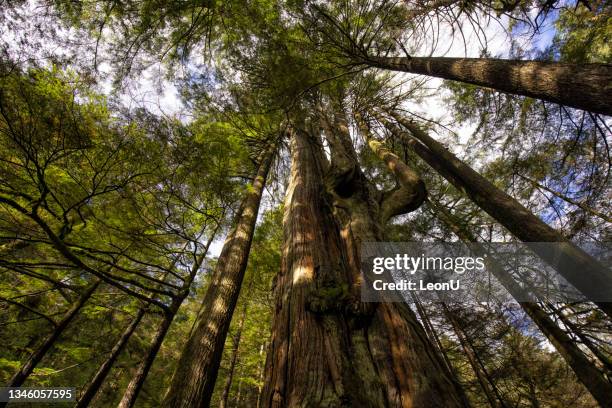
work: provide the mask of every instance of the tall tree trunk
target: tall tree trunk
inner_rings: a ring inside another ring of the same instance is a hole
[[[340,309],[343,286],[351,280],[344,262],[341,242],[332,215],[330,205],[324,196],[321,148],[319,141],[299,129],[292,128],[290,132],[290,143],[292,166],[285,204],[284,225],[284,244],[281,268],[276,284],[276,308],[274,317],[271,342],[266,365],[266,376],[262,401],[263,407],[329,407],[347,405],[365,407],[386,406],[382,388],[372,369],[366,372],[360,368],[361,362],[352,353],[348,326]],[[330,294],[326,299],[325,290]]]
[[[472,344],[469,340],[467,334],[462,328],[456,318],[453,311],[449,310],[448,306],[444,303],[440,303],[446,317],[454,331],[465,354],[491,407],[496,408],[506,408],[507,406],[504,401],[486,369],[477,355],[477,352],[473,349]]]
[[[123,350],[128,341],[136,329],[145,314],[146,308],[142,307],[138,311],[136,315],[124,331],[105,360],[99,368],[81,396],[74,408],[83,408],[88,406],[103,383],[107,375],[110,371],[114,363]]]
[[[235,368],[238,362],[239,350],[240,343],[247,312],[247,302],[245,301],[240,315],[240,319],[234,335],[232,343],[233,347],[230,358],[230,365],[228,369],[228,372],[222,393],[219,408],[227,408],[228,400],[232,384]]]
[[[51,348],[70,323],[80,311],[87,300],[89,300],[100,284],[100,280],[96,279],[93,283],[88,286],[65,314],[55,327],[52,333],[47,336],[43,342],[29,357],[19,370],[8,382],[7,387],[20,387],[32,372],[37,365]],[[7,404],[0,402],[0,408]]]
[[[558,242],[558,251],[545,250],[540,245],[532,248],[545,261],[555,268],[564,278],[585,295],[594,301],[608,316],[612,317],[612,303],[600,301],[609,297],[612,292],[612,277],[609,271],[595,259],[573,244],[523,206],[516,200],[495,186],[459,159],[415,124],[392,112],[395,119],[410,131],[414,139],[408,138],[406,134],[397,127],[382,119],[383,122],[393,134],[408,141],[411,148],[426,162],[458,189],[467,195],[481,208],[523,242]]]
[[[324,191],[322,153],[319,141],[299,129],[291,130],[291,147],[292,167],[285,205],[284,227],[285,243],[281,268],[275,289],[277,302],[273,324],[272,339],[266,365],[266,376],[262,401],[263,407],[308,406],[328,407],[334,406],[384,407],[395,406],[461,406],[455,395],[452,383],[440,379],[441,368],[436,365],[430,354],[431,349],[423,347],[426,338],[414,316],[405,305],[381,304],[363,308],[351,296],[351,289],[357,279],[354,268],[350,267],[344,243],[353,240],[343,240]],[[355,224],[367,225],[366,218]]]
[[[128,385],[125,390],[121,400],[116,408],[131,408],[134,404],[139,393],[143,386],[149,371],[153,363],[169,329],[178,308],[182,302],[182,298],[181,301],[175,300],[170,312],[163,313],[165,314],[144,357]]]
[[[515,299],[526,299],[533,298],[532,302],[518,302],[523,309],[557,350],[594,398],[603,406],[608,406],[612,398],[612,385],[606,380],[602,374],[584,354],[570,336],[557,325],[536,302],[535,298],[529,293],[491,256],[486,256],[487,267]],[[476,237],[466,228],[462,226],[454,216],[437,204],[432,203],[432,207],[440,219],[464,242],[477,242]],[[478,250],[478,246],[474,248],[479,256],[484,256],[486,252]]]
[[[410,57],[369,57],[363,63],[379,68],[424,75],[463,82],[486,87],[503,92],[531,97],[605,115],[612,115],[612,64],[571,64],[555,62],[528,61],[485,58]]]
[[[381,303],[378,308],[371,326],[367,328],[368,349],[376,349],[372,344],[379,343],[383,339],[389,344],[388,349],[402,352],[390,356],[380,353],[382,358],[376,361],[378,371],[384,379],[390,406],[412,406],[431,390],[421,387],[414,383],[425,377],[436,387],[445,388],[449,401],[439,402],[447,406],[457,405],[470,406],[467,398],[451,372],[446,367],[430,338],[426,335],[411,309],[406,304],[400,303],[391,304]],[[361,187],[362,193],[348,206],[350,214],[347,221],[342,223],[343,229],[342,235],[349,250],[349,262],[355,271],[360,272],[359,262],[362,243],[382,240],[381,227],[370,229],[372,225],[378,224],[383,225],[393,216],[413,211],[423,203],[427,194],[425,186],[419,175],[382,144],[371,137],[371,132],[359,114],[355,114],[357,124],[372,151],[385,163],[398,182],[398,187],[390,192],[382,195],[379,208],[372,208],[371,201],[362,199],[372,192],[373,188],[364,176],[362,180],[367,185]],[[361,220],[371,214],[378,214],[377,218],[366,224]],[[387,313],[396,317],[393,324],[383,317]],[[378,319],[383,322],[383,331],[376,331]],[[389,365],[395,359],[405,363]],[[342,136],[345,140],[350,140],[348,132]],[[368,212],[360,210],[364,206],[370,207]],[[409,342],[412,347],[404,347],[404,342]],[[398,336],[388,336],[395,331]],[[348,148],[353,149],[352,143]]]
[[[181,356],[162,406],[173,408],[208,406],[217,376],[225,340],[238,297],[246,268],[253,234],[265,183],[276,149],[275,143],[263,154],[253,184],[244,197],[241,210],[230,239],[226,240],[197,318]]]
[[[447,400],[437,401],[442,405],[452,406],[459,405],[469,406],[467,400],[438,356],[435,347],[426,335],[411,309],[406,304],[368,303],[353,301],[351,307],[360,314],[351,325],[351,334],[356,353],[363,352],[365,360],[372,354],[375,369],[381,379],[389,406],[410,406],[425,398],[436,387],[444,389]],[[383,240],[382,226],[393,216],[403,214],[417,209],[426,197],[426,189],[419,175],[381,144],[371,138],[369,130],[360,117],[356,115],[358,125],[373,151],[387,166],[398,182],[398,187],[381,195],[363,174],[349,133],[347,120],[341,102],[336,100],[334,109],[334,126],[324,126],[330,146],[332,161],[331,168],[340,167],[337,158],[343,158],[344,163],[342,167],[351,168],[351,178],[345,181],[351,186],[350,192],[339,193],[338,189],[332,190],[335,217],[341,228],[341,235],[347,251],[348,266],[352,273],[354,282],[359,284],[357,292],[353,291],[354,298],[359,299],[361,287],[360,254],[362,243]],[[426,377],[431,386],[420,386]],[[429,404],[436,404],[436,400],[430,400]],[[363,319],[371,322],[364,325]]]
[[[256,408],[261,408],[261,403],[263,388],[261,384],[263,382],[264,374],[264,363],[261,359],[265,350],[267,349],[266,345],[268,341],[262,343],[260,347],[259,355],[260,361],[258,365],[258,384],[257,388],[258,390],[256,404]]]
[[[217,223],[206,244],[201,253],[197,256],[188,276],[184,283],[181,293],[173,299],[169,309],[164,312],[164,316],[144,357],[137,369],[136,373],[126,388],[119,404],[117,408],[131,408],[135,403],[139,393],[143,386],[152,365],[159,351],[174,318],[184,300],[188,295],[192,284],[199,270],[205,259],[209,249],[216,236],[221,224]]]

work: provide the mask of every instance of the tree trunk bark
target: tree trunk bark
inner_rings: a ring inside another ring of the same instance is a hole
[[[409,212],[419,207],[423,202],[426,196],[425,185],[419,176],[396,155],[388,149],[382,143],[370,138],[368,144],[372,150],[387,166],[397,179],[402,187],[409,190],[410,202],[409,210],[404,212]],[[383,215],[383,219],[389,219]]]
[[[516,200],[495,186],[463,162],[414,124],[395,114],[391,114],[399,123],[410,131],[414,139],[409,138],[397,127],[383,120],[384,125],[395,135],[408,141],[409,145],[421,158],[458,189],[467,195],[476,204],[523,242],[558,242],[558,251],[542,250],[538,245],[532,249],[545,261],[553,267],[569,282],[587,297],[593,300],[608,316],[612,317],[612,303],[600,301],[608,298],[612,292],[612,277],[603,265],[576,246],[524,207]]]
[[[182,354],[163,403],[164,407],[180,408],[208,406],[211,398],[218,372],[225,340],[243,280],[260,203],[267,176],[275,153],[276,145],[273,145],[264,153],[252,186],[244,197],[235,229],[230,237],[225,243],[220,256],[211,282],[207,290],[199,313]]]
[[[357,314],[349,319],[351,328],[351,341],[355,345],[354,354],[362,353],[365,361],[371,358],[375,369],[381,379],[389,406],[410,406],[428,398],[432,388],[439,387],[444,390],[446,400],[429,399],[428,403],[450,406],[469,404],[450,376],[412,311],[406,304],[364,303],[359,300],[362,280],[360,268],[361,243],[383,241],[382,227],[390,217],[412,211],[420,206],[426,195],[425,185],[417,174],[390,151],[371,139],[368,128],[357,114],[356,118],[359,127],[375,152],[386,164],[398,182],[399,187],[381,195],[363,174],[348,129],[348,125],[341,102],[336,100],[334,110],[335,126],[326,126],[326,136],[329,141],[332,159],[331,170],[336,166],[338,156],[344,160],[344,167],[352,168],[352,178],[345,181],[351,186],[350,195],[332,191],[334,212],[347,253],[348,266],[357,290],[352,291],[353,300],[350,308]],[[431,388],[421,386],[422,378],[427,378]]]
[[[240,320],[232,341],[234,347],[231,354],[230,361],[230,365],[228,371],[227,377],[224,385],[219,407],[222,408],[226,408],[227,406],[232,383],[235,368],[238,362],[239,351],[239,347],[241,339],[242,332],[244,325],[246,317],[247,311],[247,302],[245,301],[240,317]]]
[[[409,406],[422,404],[431,389],[417,385],[421,378],[427,378],[432,388],[439,387],[445,390],[447,401],[429,400],[428,404],[451,406],[458,405],[469,406],[468,400],[439,355],[434,345],[424,332],[416,317],[407,304],[401,303],[382,303],[378,305],[371,327],[367,327],[366,343],[369,349],[376,350],[376,345],[383,341],[388,343],[387,349],[396,351],[395,355],[387,355],[383,352],[378,353],[380,358],[375,360],[377,369],[384,381],[390,406]],[[374,188],[364,176],[361,188],[364,192],[348,205],[349,213],[348,221],[342,222],[342,236],[345,241],[349,255],[349,262],[355,273],[360,274],[360,252],[362,243],[383,240],[381,225],[385,224],[391,216],[407,213],[419,208],[426,198],[426,188],[420,176],[391,151],[372,138],[369,129],[359,114],[355,115],[359,128],[371,149],[387,166],[398,182],[399,188],[382,196],[379,207],[371,207],[372,200],[363,200]],[[378,215],[369,222],[361,221],[372,213]],[[404,364],[388,364],[394,360],[400,361]],[[404,347],[405,342],[410,343],[411,347]],[[343,138],[350,140],[348,132]],[[392,321],[384,316],[393,316]],[[368,207],[368,211],[364,211],[362,207]],[[375,229],[370,227],[379,224]],[[352,143],[348,148],[353,149]],[[347,217],[336,217],[342,219]]]
[[[162,321],[156,332],[153,340],[145,356],[139,365],[135,375],[133,377],[125,390],[121,400],[117,406],[117,408],[131,408],[134,404],[139,393],[143,386],[149,371],[154,361],[178,309],[177,305],[172,305],[172,312],[165,313]],[[179,302],[182,303],[182,298]]]
[[[29,357],[19,370],[9,381],[6,387],[20,387],[32,372],[37,365],[51,348],[73,319],[79,313],[83,306],[90,298],[100,284],[100,280],[96,279],[92,284],[87,287],[77,300],[64,315],[54,328],[53,332],[48,335],[43,342]],[[0,407],[6,406],[6,403],[0,402]]]
[[[130,338],[138,326],[146,310],[144,307],[139,309],[137,313],[114,346],[107,358],[99,368],[81,396],[74,408],[83,408],[88,406],[98,391],[112,367],[112,366],[124,348]]]
[[[400,187],[387,196],[383,198],[380,207],[380,221],[384,224],[393,216],[404,214],[415,210],[421,206],[427,196],[425,184],[417,173],[407,165],[395,154],[380,142],[372,138],[370,130],[359,113],[355,113],[355,117],[359,128],[370,148],[380,160],[384,162],[389,170],[395,177]]]
[[[424,75],[468,83],[508,93],[526,96],[606,115],[612,115],[612,64],[572,64],[552,62],[509,60],[486,58],[407,57],[370,57],[363,62],[378,68]]]
[[[612,400],[612,385],[604,378],[602,374],[584,354],[568,334],[559,327],[555,323],[536,302],[535,296],[532,302],[518,302],[523,309],[560,354],[594,398],[603,406],[608,406]],[[486,256],[487,267],[515,299],[528,299],[531,295],[525,291],[513,277],[491,256]],[[460,225],[453,216],[444,209],[432,203],[433,208],[443,222],[447,224],[460,239],[465,242],[477,242],[475,236],[468,230]],[[484,256],[486,251],[478,251],[477,255]]]
[[[350,405],[364,407],[386,407],[382,387],[373,370],[366,372],[359,369],[360,362],[352,355],[349,330],[340,309],[343,291],[348,291],[343,285],[350,281],[349,273],[343,263],[342,245],[331,212],[331,208],[324,195],[321,150],[320,143],[300,129],[290,129],[290,143],[292,166],[285,204],[284,225],[284,244],[281,268],[276,284],[276,307],[273,323],[271,343],[265,370],[266,376],[262,401],[262,407],[333,407]]]
[[[350,264],[344,242],[354,242],[352,238],[345,239],[346,229],[340,234],[324,189],[322,156],[320,142],[299,130],[291,130],[292,169],[286,198],[284,219],[285,241],[281,270],[276,285],[277,304],[273,322],[272,339],[266,365],[266,376],[262,400],[263,407],[334,407],[339,406],[384,407],[433,406],[457,407],[462,405],[456,397],[452,383],[439,374],[443,372],[431,354],[425,335],[407,305],[377,304],[364,308],[350,295],[358,274]],[[355,218],[353,227],[371,232],[368,220]]]

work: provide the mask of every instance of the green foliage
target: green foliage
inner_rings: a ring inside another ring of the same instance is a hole
[[[109,63],[119,93],[140,81],[138,75],[160,61],[164,72],[180,90],[185,114],[177,117],[156,114],[141,107],[120,108],[120,99],[93,91],[109,79],[78,67],[15,62],[18,56],[3,51],[0,75],[0,336],[0,382],[6,382],[43,341],[97,275],[106,278],[27,379],[26,386],[74,386],[82,390],[141,307],[148,311],[115,364],[91,406],[115,406],[148,350],[167,308],[179,294],[186,293],[139,397],[137,406],[159,407],[194,321],[216,261],[208,254],[193,283],[188,278],[198,256],[216,231],[218,244],[250,183],[265,146],[281,138],[281,149],[270,176],[264,204],[268,209],[258,221],[244,282],[226,343],[212,404],[219,402],[234,353],[238,360],[230,386],[230,405],[255,407],[265,378],[264,367],[275,305],[274,284],[281,263],[283,243],[283,207],[274,193],[283,190],[289,165],[282,138],[290,124],[321,138],[319,108],[347,116],[351,141],[366,181],[372,189],[373,207],[398,186],[395,178],[364,142],[352,114],[372,108],[402,108],[479,173],[571,238],[607,240],[609,225],[535,186],[537,182],[603,213],[609,213],[609,122],[594,115],[466,84],[446,82],[441,90],[428,89],[422,80],[366,69],[367,55],[392,56],[421,55],[435,49],[441,27],[450,30],[449,38],[463,36],[463,21],[479,32],[486,30],[481,17],[512,16],[506,27],[512,32],[516,21],[548,14],[560,4],[547,1],[498,1],[402,2],[357,0],[333,2],[255,0],[243,1],[185,1],[179,0],[75,1],[55,0],[46,2],[38,22],[60,26],[54,14],[69,28],[90,34],[95,55],[86,55],[96,64]],[[480,305],[468,313],[457,312],[488,372],[510,406],[593,406],[592,401],[566,365],[519,310]],[[606,0],[559,9],[553,46],[537,57],[577,63],[610,61],[611,20]],[[451,210],[463,224],[485,241],[512,240],[511,235],[416,157],[409,147],[371,120],[372,133],[422,176],[431,202]],[[444,241],[457,239],[427,204],[412,213],[397,217],[382,227],[385,239],[396,241]],[[486,406],[484,395],[449,326],[431,309],[444,345],[474,406]],[[307,302],[312,313],[339,312],[349,297],[349,285],[342,282],[315,291]],[[575,320],[602,346],[609,329],[603,316],[586,305],[575,305]],[[444,92],[452,123],[429,122],[413,107],[435,92]],[[337,159],[331,154],[323,162],[331,167]],[[26,2],[17,1],[2,8],[17,8]],[[242,309],[247,311],[238,340]],[[517,55],[529,55],[527,50],[512,48]],[[78,54],[77,44],[62,44]],[[471,135],[449,131],[470,129]]]
[[[590,3],[591,11],[583,5],[579,5],[573,10],[567,8],[560,11],[559,17],[555,23],[556,33],[552,46],[560,51],[561,60],[576,63],[612,63],[612,57],[612,16],[609,11],[609,2],[602,0]]]
[[[0,181],[0,239],[2,255],[0,263],[2,314],[2,381],[7,381],[16,369],[15,356],[20,361],[33,351],[53,329],[52,321],[58,322],[75,300],[78,292],[93,279],[92,271],[112,281],[86,305],[69,325],[60,342],[45,357],[29,380],[32,385],[84,384],[113,347],[112,343],[142,305],[126,293],[139,293],[143,299],[156,298],[162,306],[176,293],[193,262],[191,251],[200,250],[216,224],[223,225],[246,183],[232,173],[253,173],[239,129],[210,115],[188,124],[138,111],[127,116],[111,115],[105,99],[92,91],[89,85],[71,71],[32,69],[28,72],[10,71],[0,78]],[[138,341],[131,341],[129,346],[137,352],[126,360],[131,361],[146,350],[150,341],[150,330]]]

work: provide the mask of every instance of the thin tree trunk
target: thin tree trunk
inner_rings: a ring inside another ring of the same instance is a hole
[[[109,355],[99,368],[81,396],[74,408],[83,408],[88,406],[103,383],[107,375],[110,371],[114,363],[123,350],[128,341],[138,326],[145,314],[146,308],[142,307],[138,311],[136,315],[115,344]]]
[[[602,406],[608,406],[612,398],[612,385],[604,378],[602,374],[584,354],[568,334],[561,329],[546,313],[542,308],[538,306],[534,297],[519,285],[517,281],[491,256],[486,256],[487,267],[515,299],[526,299],[533,298],[532,302],[519,302],[522,308],[561,355],[590,393]],[[431,203],[434,210],[441,220],[448,225],[463,242],[477,242],[475,236],[458,222],[454,216],[438,205]],[[473,247],[479,256],[484,256],[486,251]]]
[[[275,153],[276,145],[271,145],[264,153],[252,186],[246,194],[242,204],[242,209],[236,222],[236,226],[230,239],[225,242],[212,279],[206,293],[199,313],[182,354],[163,403],[164,407],[180,408],[185,407],[208,406],[215,385],[225,340],[238,297],[246,268],[254,229],[266,179]]]
[[[260,408],[261,406],[261,401],[263,388],[261,384],[263,380],[264,370],[264,363],[261,359],[265,349],[267,348],[266,345],[267,342],[265,342],[260,346],[259,357],[260,355],[260,362],[258,366],[258,382],[259,382],[257,387],[258,389],[256,408]]]
[[[235,400],[234,399],[235,405],[236,408],[237,408],[240,406],[240,402],[242,395],[242,383],[243,385],[242,379],[241,379],[238,384],[238,388]]]
[[[409,57],[370,57],[363,63],[379,68],[425,75],[477,85],[508,93],[526,96],[606,115],[612,115],[612,64],[572,64],[553,62],[510,60],[486,58]]]
[[[146,354],[142,361],[139,365],[136,372],[125,390],[121,400],[116,408],[131,408],[134,404],[139,393],[143,386],[149,371],[164,340],[178,308],[177,304],[173,304],[170,312],[165,313],[152,342],[148,349]],[[183,299],[175,301],[180,306]]]
[[[446,304],[440,303],[441,306],[447,319],[450,323],[468,360],[489,403],[494,408],[505,408],[506,406],[496,387],[486,369],[479,358],[478,360],[476,351],[472,348],[472,344],[467,337],[467,333],[464,332],[454,315],[452,311],[449,310]]]
[[[233,349],[230,358],[230,364],[228,371],[221,398],[219,408],[227,408],[227,405],[232,383],[234,373],[238,360],[241,337],[247,313],[247,303],[245,300],[242,310],[238,326],[234,335],[232,343],[233,345]]]
[[[100,367],[85,391],[77,403],[76,408],[89,406],[90,403],[95,400],[96,395],[111,369],[114,363],[137,328],[140,322],[146,313],[150,306],[149,304],[144,307],[140,308],[136,316],[131,323],[126,329],[113,348],[108,358]],[[204,254],[199,257],[196,263],[199,267],[213,239],[218,228],[218,224],[204,250]],[[140,389],[140,387],[131,387],[131,383],[127,386],[128,390]],[[162,280],[166,279],[169,273],[167,271],[163,276]],[[174,268],[176,261],[175,259],[170,268]],[[132,396],[135,401],[137,393]]]
[[[612,292],[612,277],[603,265],[573,244],[523,206],[516,200],[495,186],[463,162],[414,124],[393,113],[395,119],[410,131],[414,139],[407,138],[407,134],[383,119],[383,122],[393,134],[400,138],[404,138],[418,155],[459,190],[465,193],[481,208],[523,242],[557,242],[557,252],[536,245],[532,248],[541,258],[552,266],[569,282],[586,296],[594,301],[608,316],[612,317],[612,303],[600,301],[608,298]]]
[[[185,298],[188,296],[191,285],[205,259],[211,244],[213,242],[221,224],[217,223],[215,228],[202,251],[197,257],[191,269],[188,277],[185,281],[181,293],[175,297],[168,311],[165,311],[162,321],[159,326],[151,344],[148,349],[146,354],[142,361],[139,365],[136,373],[128,385],[117,408],[131,408],[135,403],[139,393],[143,386],[149,371],[159,351],[174,318]]]
[[[29,357],[19,370],[8,382],[7,387],[20,387],[32,372],[37,365],[51,348],[73,319],[80,311],[85,303],[92,295],[100,284],[100,280],[96,279],[93,283],[89,285],[65,314],[55,327],[52,333],[47,336],[43,342]],[[0,407],[6,406],[6,403],[0,402]]]
[[[434,340],[434,344],[436,344],[440,354],[442,357],[443,365],[446,366],[448,373],[456,388],[458,394],[464,402],[466,406],[470,405],[466,394],[459,380],[459,376],[455,368],[450,361],[444,349],[443,349],[441,341],[426,312],[422,306],[417,296],[413,294],[419,313],[426,322],[425,327],[429,327],[429,331]]]

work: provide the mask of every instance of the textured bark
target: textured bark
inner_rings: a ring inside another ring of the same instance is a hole
[[[404,303],[389,304],[365,303],[359,301],[362,278],[360,270],[360,253],[362,243],[383,240],[382,227],[390,217],[412,211],[419,207],[425,198],[426,192],[423,183],[418,175],[389,150],[380,145],[375,145],[376,152],[398,181],[399,187],[390,194],[380,194],[362,173],[347,127],[342,125],[346,120],[340,102],[334,108],[336,125],[332,131],[326,131],[326,139],[335,138],[345,143],[330,143],[333,170],[337,157],[349,159],[353,177],[349,182],[352,188],[350,196],[345,194],[346,199],[339,199],[338,191],[332,191],[335,218],[339,224],[342,238],[346,248],[348,265],[357,290],[353,290],[350,308],[356,315],[349,318],[351,329],[350,333],[355,355],[362,353],[364,362],[370,359],[382,383],[388,406],[409,406],[422,404],[426,399],[431,406],[444,406],[469,405],[465,396],[454,381],[437,354],[435,348],[423,331],[411,309]],[[371,141],[369,129],[357,114],[357,123],[364,136]],[[438,386],[445,397],[431,398],[431,391]],[[431,386],[422,386],[422,379],[426,379]]]
[[[217,376],[225,340],[243,280],[260,203],[266,179],[275,151],[275,146],[271,146],[262,158],[252,186],[244,197],[241,210],[237,219],[234,230],[226,241],[218,260],[217,266],[205,295],[202,305],[178,364],[169,389],[164,400],[163,406],[175,408],[184,407],[205,407],[209,405]]]
[[[577,289],[595,302],[608,316],[612,317],[612,303],[597,301],[609,297],[612,292],[612,277],[609,271],[595,259],[573,244],[523,206],[516,200],[495,186],[463,162],[417,126],[398,115],[393,114],[394,118],[403,126],[407,128],[414,138],[409,138],[407,134],[396,126],[383,120],[383,122],[394,135],[407,141],[410,146],[420,157],[458,189],[471,198],[473,202],[481,208],[523,242],[557,242],[559,250],[556,254],[551,251],[538,251],[538,247],[533,248],[542,259],[552,266]]]
[[[491,256],[486,256],[487,267],[515,299],[534,299],[530,302],[518,302],[523,309],[557,350],[594,398],[604,407],[609,405],[612,400],[612,385],[606,380],[602,374],[584,354],[573,339],[555,323],[537,303],[535,296],[529,293]],[[451,228],[456,235],[464,242],[477,242],[476,237],[468,230],[460,225],[453,216],[440,206],[431,204],[439,218]],[[478,255],[483,256],[487,254],[485,250],[474,247]]]
[[[388,355],[382,350],[378,350],[375,365],[383,380],[390,406],[417,406],[429,398],[428,404],[451,406],[460,405],[469,406],[468,400],[449,370],[447,370],[434,345],[426,335],[411,309],[404,303],[378,304],[371,324],[363,334],[368,350],[376,350],[376,345],[388,343],[387,349],[402,352]],[[426,198],[425,186],[419,175],[388,149],[372,138],[369,129],[358,113],[355,117],[360,130],[375,154],[385,163],[398,182],[399,187],[390,194],[384,194],[381,198],[379,207],[371,207],[372,200],[357,201],[348,206],[349,217],[336,217],[341,220],[342,234],[348,249],[350,265],[356,273],[360,273],[360,250],[363,243],[383,240],[381,225],[385,224],[391,216],[413,211],[421,205]],[[432,399],[427,395],[432,391],[427,387],[423,387],[416,383],[423,378],[428,378],[432,388],[441,387],[446,397],[439,400]],[[364,176],[363,196],[372,195],[374,188]],[[378,215],[369,222],[363,222],[362,219],[372,214]],[[400,360],[403,364],[388,364],[394,360]],[[368,205],[369,212],[363,211],[362,207]],[[411,347],[405,347],[404,342],[410,343]],[[393,319],[383,318],[392,315]],[[353,149],[352,143],[348,148]]]
[[[271,342],[265,370],[266,376],[262,401],[263,407],[328,407],[352,405],[364,407],[385,406],[382,389],[372,370],[368,373],[362,373],[351,351],[349,329],[341,311],[334,308],[340,306],[340,298],[344,295],[342,286],[351,280],[344,263],[340,238],[336,229],[329,204],[324,196],[322,162],[319,142],[299,129],[292,129],[290,142],[292,166],[285,204],[284,225],[284,245],[281,269],[276,284],[276,305]]]
[[[224,384],[219,407],[222,408],[226,408],[228,404],[228,400],[235,369],[238,362],[239,350],[242,332],[246,318],[247,310],[247,304],[245,301],[240,317],[238,326],[232,340],[233,349],[230,358],[230,365],[228,369],[228,373]]]
[[[463,82],[491,88],[503,92],[531,97],[605,115],[612,115],[612,64],[571,64],[552,62],[509,60],[484,58],[408,57],[371,57],[363,62],[375,67],[430,76]]]
[[[358,184],[362,181],[357,157],[352,145],[352,140],[350,139],[348,123],[342,109],[336,101],[332,101],[335,106],[331,120],[328,115],[319,104],[319,109],[320,123],[325,133],[325,137],[328,142],[332,159],[328,168],[324,169],[324,173],[327,187],[329,191],[333,191],[340,198],[350,198],[360,193]]]
[[[74,408],[83,408],[88,406],[95,396],[111,369],[114,363],[122,351],[139,324],[145,313],[146,308],[140,308],[136,315],[128,326],[124,331],[105,360],[99,368],[92,379],[89,383]]]
[[[460,392],[437,354],[435,347],[429,340],[411,309],[404,303],[381,303],[377,309],[377,314],[368,330],[368,336],[369,344],[375,357],[376,366],[379,373],[389,373],[383,377],[388,392],[390,407],[468,407],[469,404],[464,394]],[[379,320],[384,327],[377,328]]]
[[[324,192],[321,147],[317,140],[299,130],[293,130],[291,140],[292,169],[285,205],[284,228],[285,244],[281,269],[276,285],[277,302],[273,324],[272,339],[266,365],[266,377],[262,401],[263,407],[327,407],[348,406],[371,407],[410,407],[414,406],[449,407],[463,406],[456,397],[452,383],[439,374],[444,372],[432,355],[425,335],[407,305],[382,304],[367,308],[359,305],[350,293],[357,277],[344,243],[355,242],[352,238],[341,236],[328,199]],[[356,222],[349,225],[376,236],[368,226],[371,222],[353,217]],[[342,234],[350,233],[349,229],[343,229]]]
[[[20,387],[32,372],[37,365],[52,347],[70,323],[80,311],[86,302],[92,295],[100,284],[100,279],[96,281],[83,291],[83,292],[57,324],[52,332],[45,338],[43,342],[29,357],[21,367],[18,372],[14,374],[5,387]],[[4,406],[7,404],[0,402],[0,407]]]

